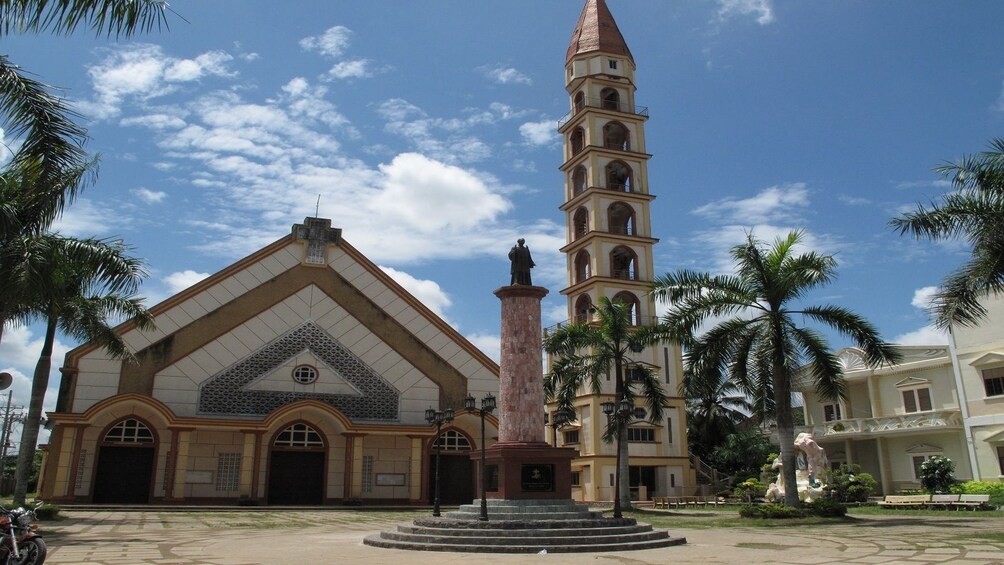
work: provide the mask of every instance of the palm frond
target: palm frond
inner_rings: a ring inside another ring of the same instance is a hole
[[[0,33],[7,35],[15,33],[40,33],[48,31],[61,35],[69,35],[79,27],[85,27],[100,35],[104,34],[117,37],[129,37],[138,32],[147,32],[167,26],[166,14],[168,2],[153,0],[8,0],[0,3]]]

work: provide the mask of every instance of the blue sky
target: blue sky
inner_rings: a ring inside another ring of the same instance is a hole
[[[30,35],[6,38],[0,51],[50,84],[61,86],[87,120],[91,151],[103,155],[99,179],[56,226],[63,234],[125,238],[152,271],[142,291],[153,304],[286,234],[318,205],[350,241],[490,354],[497,358],[498,303],[491,291],[508,282],[507,251],[517,237],[525,237],[537,263],[533,281],[552,290],[543,307],[547,325],[564,319],[565,261],[557,250],[564,242],[560,140],[555,123],[569,108],[562,77],[565,51],[583,0],[293,2],[177,0],[169,29],[120,41],[79,33],[69,38]],[[983,149],[990,138],[1004,134],[1004,55],[999,26],[1004,14],[1001,2],[712,0],[689,2],[607,0],[638,64],[638,103],[651,109],[646,129],[650,163],[657,273],[676,269],[727,270],[727,250],[750,230],[765,240],[795,228],[806,230],[808,247],[838,257],[840,278],[810,299],[848,306],[873,321],[887,339],[908,343],[945,341],[928,328],[922,301],[944,274],[967,257],[964,243],[930,244],[899,236],[886,226],[892,216],[949,189],[931,167]],[[27,400],[27,382],[41,344],[38,327],[6,331],[0,350],[0,369],[16,374],[15,395]],[[59,378],[55,373],[46,407],[52,407]],[[74,344],[60,339],[57,360]]]

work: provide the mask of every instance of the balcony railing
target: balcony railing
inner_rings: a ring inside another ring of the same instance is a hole
[[[649,111],[648,107],[638,106],[632,107],[626,102],[611,101],[598,98],[585,98],[574,109],[558,120],[558,126],[559,128],[569,121],[575,115],[586,108],[597,108],[648,117]]]
[[[586,315],[581,315],[566,321],[557,323],[547,327],[543,328],[544,332],[551,332],[563,326],[569,325],[572,323],[584,323],[591,322],[590,317]],[[640,316],[633,320],[632,326],[654,326],[658,324],[660,320],[657,316]],[[598,322],[598,318],[597,320],[592,320],[592,322]]]
[[[878,435],[893,432],[935,428],[962,428],[962,419],[960,411],[934,411],[887,417],[847,419],[829,422],[812,426],[797,427],[796,432],[811,432],[815,438],[830,437],[841,437],[851,435]]]

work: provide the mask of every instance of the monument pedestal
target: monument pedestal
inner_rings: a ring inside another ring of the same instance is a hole
[[[556,448],[543,443],[539,444],[517,443],[497,443],[487,449],[484,462],[488,479],[485,491],[487,499],[517,500],[544,499],[571,499],[571,460],[578,455],[578,451],[572,448]],[[481,453],[471,453],[471,459],[480,467]],[[481,475],[479,471],[477,479],[476,492],[481,493]]]

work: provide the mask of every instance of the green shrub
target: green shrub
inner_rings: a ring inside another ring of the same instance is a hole
[[[59,519],[60,507],[53,504],[44,504],[36,509],[35,514],[38,520],[55,520]]]
[[[955,464],[951,459],[941,456],[934,456],[921,464],[921,473],[920,482],[925,491],[932,493],[948,493],[950,489],[955,482],[954,476]]]
[[[741,507],[740,512],[740,516],[747,518],[774,519],[779,519],[802,518],[806,516],[806,512],[799,508],[775,504],[771,504],[753,505],[749,504]]]
[[[951,492],[955,494],[990,494],[990,499],[989,504],[995,506],[1004,506],[1004,482],[988,481],[969,481],[952,485]]]
[[[765,495],[767,486],[754,477],[752,477],[737,485],[733,492],[734,496],[749,503],[756,498],[761,498]]]
[[[869,496],[875,491],[878,482],[868,473],[862,473],[858,464],[843,464],[837,469],[830,471],[825,490],[828,497],[843,503],[866,502]]]
[[[847,513],[847,508],[843,503],[833,498],[821,498],[805,505],[804,509],[808,515],[824,517],[844,517]]]

